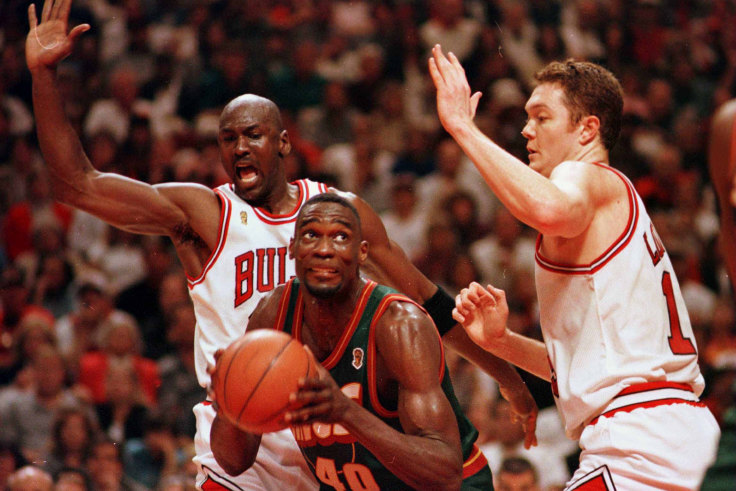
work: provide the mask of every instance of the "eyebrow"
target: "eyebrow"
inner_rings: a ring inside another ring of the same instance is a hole
[[[335,218],[330,220],[330,223],[337,223],[342,225],[352,231],[354,231],[354,225],[351,221],[341,218]],[[319,221],[318,217],[308,217],[302,219],[301,223],[300,228],[304,227],[306,225]]]

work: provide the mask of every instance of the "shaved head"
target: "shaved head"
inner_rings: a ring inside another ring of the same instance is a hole
[[[260,121],[269,123],[280,133],[283,129],[283,123],[281,117],[280,111],[274,102],[264,97],[253,94],[244,94],[233,99],[223,109],[220,119],[220,125],[230,116],[235,113],[246,110],[257,116]]]

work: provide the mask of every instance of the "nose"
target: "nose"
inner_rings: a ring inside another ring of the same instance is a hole
[[[533,133],[532,132],[531,126],[531,122],[527,122],[523,128],[521,132],[522,136],[528,140],[532,138]]]
[[[250,150],[248,143],[248,139],[245,137],[242,136],[238,137],[236,145],[235,150],[238,155],[242,155],[247,154],[251,151]]]
[[[314,249],[313,249],[315,254],[321,257],[331,257],[334,253],[334,249],[333,244],[329,236],[323,234],[316,243]]]

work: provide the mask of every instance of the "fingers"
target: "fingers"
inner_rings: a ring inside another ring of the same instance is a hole
[[[51,13],[53,5],[53,0],[45,0],[43,7],[42,13],[41,22],[45,22],[49,20]]]
[[[74,27],[70,33],[69,32],[69,37],[72,42],[73,42],[82,34],[90,29],[90,25],[88,24],[81,24],[81,25]]]
[[[35,8],[35,4],[30,4],[28,8],[28,14],[29,26],[31,30],[35,29],[36,28],[38,23],[37,20],[36,12]]]
[[[52,6],[50,14],[50,19],[60,19],[60,10],[61,10],[63,6],[62,4],[63,0],[55,0],[52,2]]]
[[[58,8],[57,13],[63,20],[68,20],[72,4],[72,0],[59,0],[58,3],[60,4]]]
[[[471,115],[473,118],[475,117],[477,108],[479,104],[479,102],[482,96],[482,92],[477,92],[472,95],[470,100],[471,110]]]

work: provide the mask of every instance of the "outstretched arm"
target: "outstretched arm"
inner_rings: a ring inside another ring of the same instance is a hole
[[[509,362],[547,381],[552,380],[545,345],[539,341],[515,333],[506,327],[506,323],[508,316],[508,307],[505,296],[505,292],[490,285],[485,290],[480,284],[473,282],[456,297],[456,307],[453,313],[454,318],[461,323],[471,339],[484,349]]]
[[[80,35],[90,28],[85,23],[68,30],[68,20],[72,0],[46,0],[39,24],[34,4],[30,4],[28,12],[30,28],[26,41],[26,60],[33,79],[33,104],[38,137],[44,160],[49,170],[57,199],[95,215],[109,223],[132,232],[175,236],[179,234],[185,235],[186,226],[191,225],[198,231],[212,229],[212,234],[216,234],[217,226],[205,225],[203,209],[219,215],[219,206],[213,192],[203,186],[192,184],[153,186],[118,175],[98,172],[92,166],[84,152],[80,141],[66,116],[56,80],[56,66],[69,54]],[[203,223],[198,224],[190,211],[197,213]],[[214,242],[215,237],[204,237],[206,241]]]
[[[337,423],[343,426],[380,460],[388,470],[415,489],[459,489],[462,478],[462,455],[456,418],[440,384],[441,344],[429,317],[413,304],[395,302],[385,312],[376,326],[377,370],[398,386],[398,412],[403,432],[397,431],[344,394],[324,368],[320,367],[320,378],[305,379],[294,397],[295,402],[306,405],[287,414],[287,420],[297,424],[314,422]]]
[[[429,61],[429,71],[437,91],[437,111],[442,124],[476,166],[491,190],[516,218],[543,234],[550,236],[573,237],[583,232],[592,219],[591,209],[587,205],[590,201],[581,191],[581,186],[571,185],[571,179],[580,179],[576,172],[570,172],[564,175],[558,171],[556,176],[546,177],[532,169],[491,140],[473,122],[481,94],[471,92],[464,70],[459,61],[451,52],[446,56],[437,44]]]

